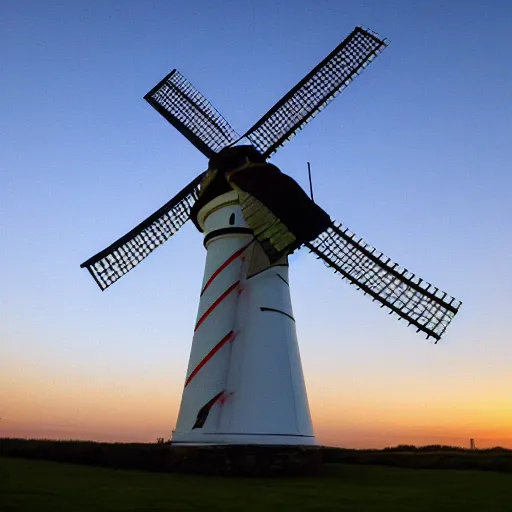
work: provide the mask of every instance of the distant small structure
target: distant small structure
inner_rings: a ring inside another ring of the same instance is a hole
[[[470,438],[470,450],[475,450],[476,448],[475,442],[474,438]]]

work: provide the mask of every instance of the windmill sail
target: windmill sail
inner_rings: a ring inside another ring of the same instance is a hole
[[[320,111],[368,65],[388,44],[374,34],[357,26],[348,37],[339,45],[276,104],[253,126],[244,134],[265,157],[269,156],[288,140],[292,138],[298,130]]]
[[[230,125],[197,89],[175,69],[150,91],[143,98],[205,155],[209,158],[221,149],[238,139],[238,135]]]
[[[149,217],[125,235],[105,249],[81,264],[81,268],[87,268],[101,289],[104,290],[132,269],[158,247],[176,233],[189,218],[191,208],[198,197],[199,187],[203,174],[201,174],[190,183],[168,202]]]
[[[430,284],[417,277],[365,243],[362,239],[356,240],[355,235],[341,225],[333,224],[315,240],[305,245],[319,258],[354,285],[389,309],[427,335],[439,340],[452,319],[457,313],[461,303]]]

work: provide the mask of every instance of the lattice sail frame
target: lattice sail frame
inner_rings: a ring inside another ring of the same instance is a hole
[[[236,141],[240,137],[224,118],[202,94],[180,73],[175,69],[143,97],[152,106],[206,156],[210,158],[224,147]]]
[[[362,239],[356,240],[354,234],[340,224],[333,223],[329,228],[313,241],[306,245],[315,255],[353,284],[386,307],[417,328],[417,332],[421,331],[427,334],[427,338],[431,336],[439,340],[450,322],[457,313],[461,303],[392,261],[374,248],[366,244]]]
[[[132,269],[152,252],[177,232],[190,217],[190,211],[199,194],[199,184],[203,176],[202,173],[161,208],[121,238],[99,253],[81,264],[81,268],[87,268],[99,286],[103,291]]]
[[[319,112],[367,66],[389,43],[371,32],[360,27],[356,27],[351,34],[277,103],[252,127],[244,134],[260,152],[266,157],[270,156],[283,144],[295,136],[296,132],[300,129]]]

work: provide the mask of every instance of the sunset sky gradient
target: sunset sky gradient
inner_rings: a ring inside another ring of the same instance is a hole
[[[333,216],[393,259],[464,303],[442,341],[435,346],[345,283],[304,250],[291,257],[291,288],[302,358],[315,430],[320,443],[352,447],[380,447],[402,443],[467,445],[475,437],[478,448],[499,445],[512,448],[512,69],[510,56],[512,4],[508,2],[376,1],[146,1],[73,2],[8,0],[2,4],[0,19],[0,64],[3,72],[0,88],[0,436],[46,437],[121,441],[149,441],[171,436],[184,382],[205,257],[200,235],[191,224],[103,294],[79,263],[111,243],[163,204],[207,166],[206,158],[144,102],[143,95],[175,66],[242,133],[359,24],[391,40],[391,45],[360,77],[271,161],[307,187],[306,161],[311,161],[316,200]]]

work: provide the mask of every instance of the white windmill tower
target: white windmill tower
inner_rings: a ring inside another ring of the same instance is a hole
[[[461,304],[395,263],[335,222],[303,192],[297,183],[266,160],[317,113],[385,48],[387,43],[372,32],[356,27],[349,36],[241,137],[198,91],[175,69],[144,97],[153,107],[210,159],[208,168],[159,210],[103,251],[83,263],[103,290],[132,269],[190,219],[203,234],[207,253],[199,306],[181,404],[173,444],[315,445],[298,346],[289,288],[287,255],[304,245],[335,272],[417,329],[438,340]],[[244,138],[252,145],[234,146]]]

